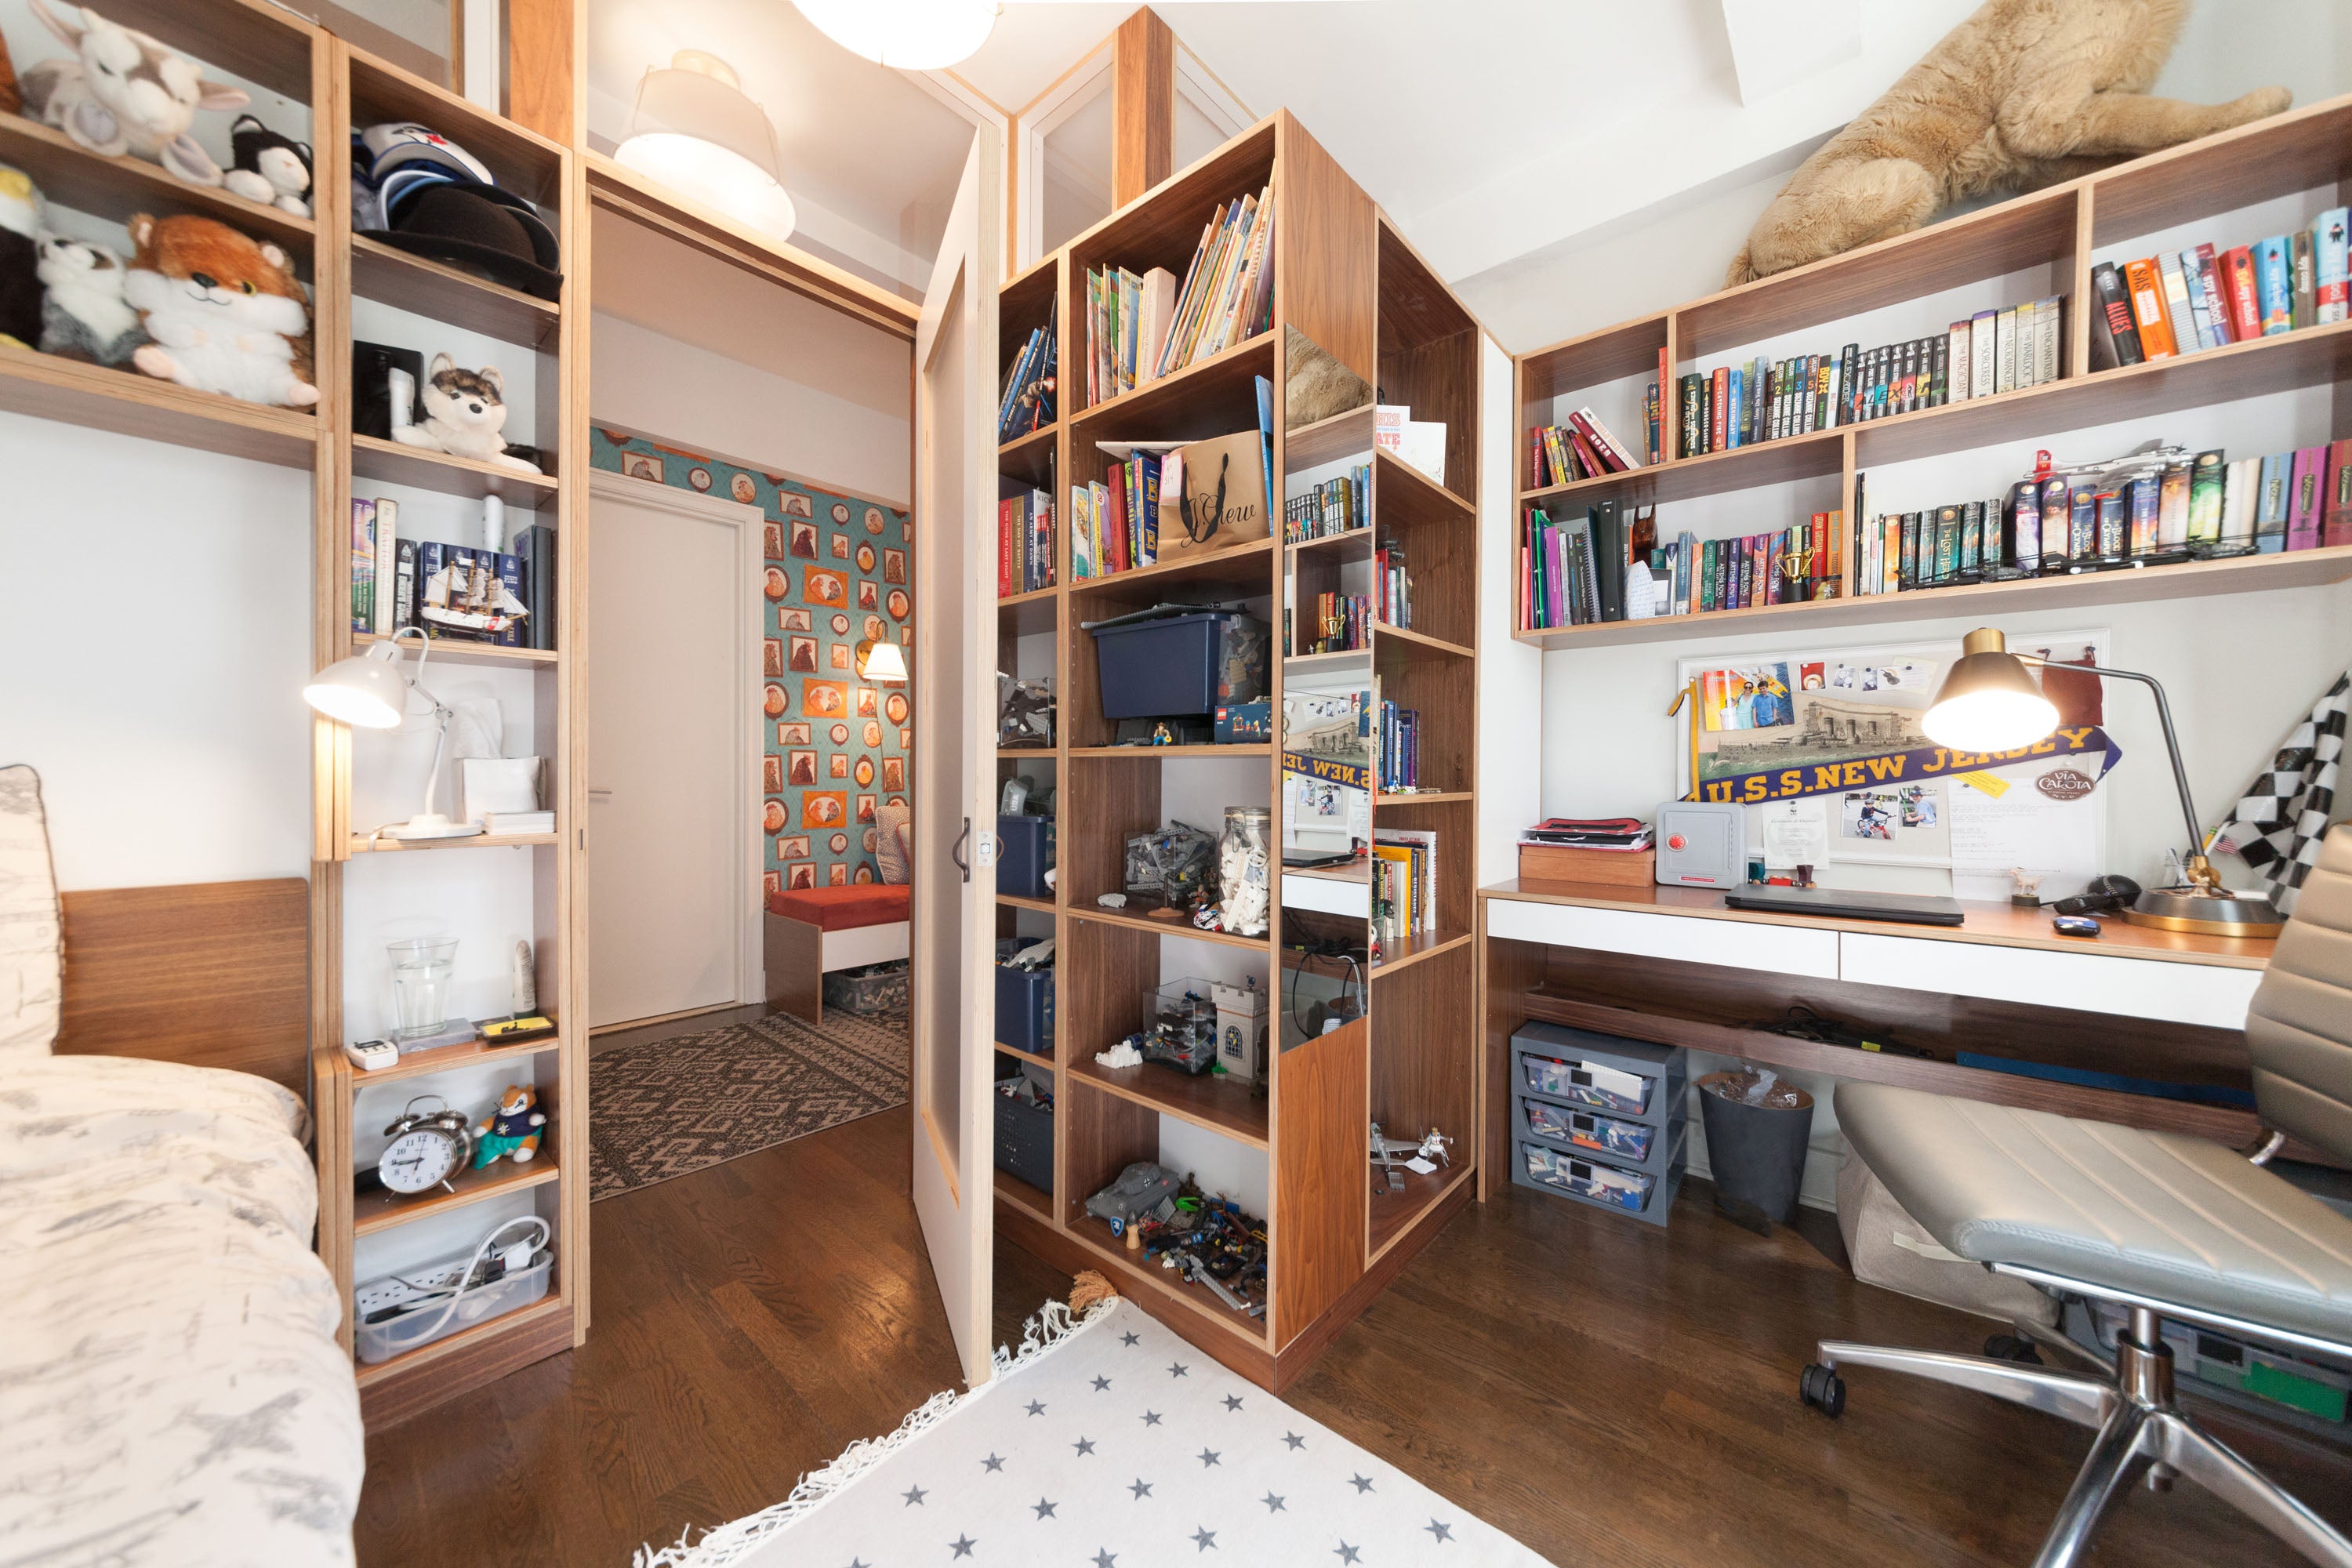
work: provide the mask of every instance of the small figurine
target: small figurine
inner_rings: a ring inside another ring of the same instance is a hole
[[[1149,743],[1154,747],[1172,746],[1178,743],[1176,739],[1165,721],[1156,724]]]
[[[486,1168],[502,1156],[510,1156],[517,1164],[529,1163],[536,1154],[548,1117],[537,1109],[536,1091],[529,1085],[511,1085],[503,1090],[497,1110],[476,1125],[477,1142],[474,1168]]]

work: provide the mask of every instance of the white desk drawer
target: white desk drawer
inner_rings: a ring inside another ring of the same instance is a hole
[[[1839,973],[1838,932],[1748,921],[1729,921],[1497,899],[1488,900],[1487,929],[1491,937],[1833,980]]]
[[[2259,970],[2129,958],[2094,952],[2063,952],[1997,945],[1846,932],[1841,935],[1840,977],[1846,981],[2234,1029],[2243,1027],[2248,1004],[2262,976]]]

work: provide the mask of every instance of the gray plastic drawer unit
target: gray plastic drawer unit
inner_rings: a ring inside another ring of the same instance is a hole
[[[1686,1166],[1688,1070],[1685,1050],[1553,1025],[1529,1023],[1512,1036],[1512,1181],[1531,1189],[1665,1226]]]

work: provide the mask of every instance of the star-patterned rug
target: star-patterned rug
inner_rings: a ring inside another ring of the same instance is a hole
[[[1076,1324],[1057,1302],[1034,1319],[1019,1356],[999,1349],[995,1376],[970,1394],[938,1394],[889,1436],[855,1445],[830,1467],[805,1478],[787,1501],[663,1551],[640,1550],[635,1568],[1156,1568],[1179,1563],[1257,1568],[1548,1568],[1545,1561],[1491,1526],[1223,1367],[1124,1300],[1112,1300]]]
[[[863,1016],[835,1008],[820,1028],[782,1012],[719,1028],[614,1048],[591,1059],[590,1184],[592,1202],[605,1199],[906,1103],[909,1053],[908,1016],[903,1012]]]

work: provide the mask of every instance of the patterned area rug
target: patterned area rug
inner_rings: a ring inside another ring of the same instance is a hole
[[[998,1350],[992,1379],[967,1395],[937,1394],[887,1437],[855,1444],[828,1468],[805,1477],[784,1502],[660,1551],[640,1550],[635,1568],[898,1568],[968,1563],[973,1568],[1162,1568],[1180,1563],[1243,1568],[1547,1568],[1543,1559],[1444,1498],[1223,1368],[1125,1300],[1112,1300],[1073,1326],[1066,1308],[1053,1302],[1032,1323],[1019,1356]]]
[[[782,1013],[709,1031],[619,1047],[591,1058],[591,1196],[596,1202],[906,1103],[909,1057],[908,1019],[904,1013],[866,1015],[829,1010],[821,1028]]]

